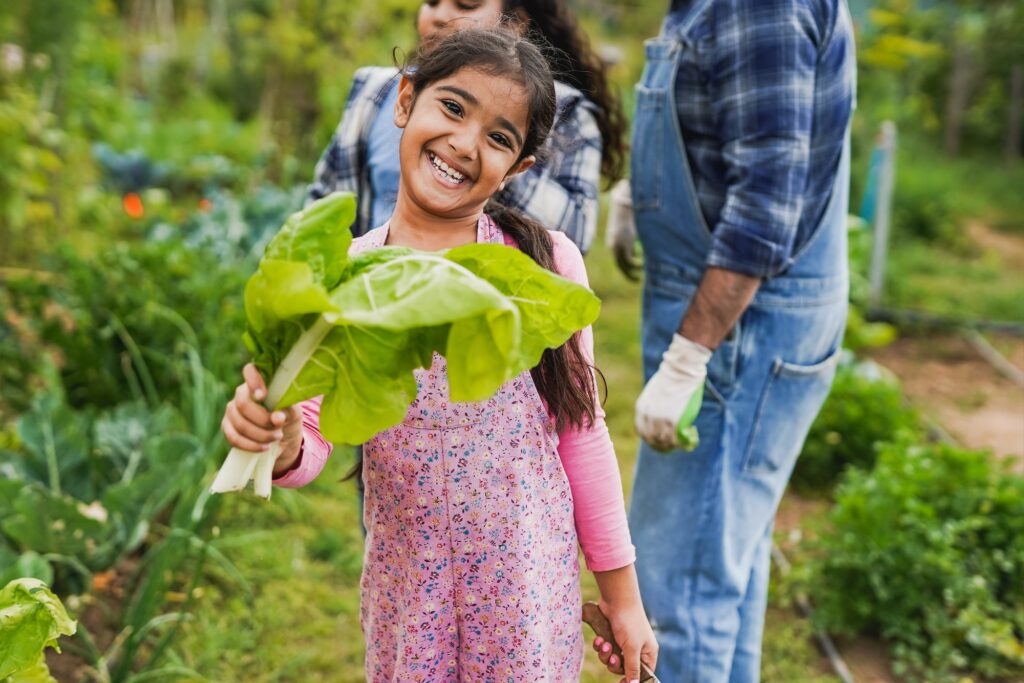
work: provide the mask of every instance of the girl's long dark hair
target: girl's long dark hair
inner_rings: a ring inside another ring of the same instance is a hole
[[[546,140],[554,121],[556,102],[552,73],[546,57],[535,44],[509,30],[500,29],[467,29],[424,42],[413,54],[403,70],[417,95],[430,84],[448,77],[464,68],[479,69],[490,75],[507,78],[522,85],[526,92],[529,105],[528,126],[518,161],[537,152]],[[545,350],[539,364],[531,371],[537,390],[555,419],[558,430],[568,426],[584,427],[595,419],[596,388],[592,367],[582,354],[578,334],[560,347]],[[484,209],[506,233],[515,240],[521,250],[546,269],[555,271],[552,239],[545,228],[525,215],[502,205],[492,199]]]
[[[567,7],[565,0],[504,0],[503,7],[506,16],[514,20],[519,12],[530,19],[529,28],[543,36],[546,42],[558,50],[558,54],[551,59],[556,77],[580,90],[598,109],[595,116],[602,139],[602,174],[610,185],[624,176],[627,125],[620,99],[608,82],[606,65],[591,47],[588,39]]]

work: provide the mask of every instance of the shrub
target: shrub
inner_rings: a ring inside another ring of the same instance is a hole
[[[87,406],[112,407],[129,397],[147,401],[153,406],[184,391],[192,369],[182,361],[190,348],[201,353],[204,365],[220,379],[233,378],[243,359],[240,338],[223,334],[223,329],[244,329],[240,292],[246,275],[239,267],[223,267],[219,259],[209,252],[193,250],[179,240],[170,242],[119,243],[110,245],[90,259],[64,247],[45,257],[49,276],[8,281],[5,295],[0,298],[0,358],[4,380],[16,387],[33,384],[34,360],[48,350],[59,368],[69,402],[75,409]],[[4,397],[9,409],[16,413],[27,409],[27,391]]]
[[[847,467],[870,469],[874,466],[878,445],[896,438],[903,433],[920,434],[919,419],[914,411],[904,405],[902,393],[895,378],[884,375],[879,367],[872,363],[852,363],[839,366],[830,394],[811,428],[791,480],[796,489],[806,491],[833,487]]]
[[[842,634],[874,633],[890,641],[900,680],[957,681],[968,675],[1018,680],[1024,673],[1024,480],[993,464],[989,453],[942,445],[916,446],[898,442],[881,448],[874,471],[850,469],[840,485],[830,520],[833,527],[813,544],[820,554],[809,568],[809,591],[818,606],[817,616],[826,628]]]

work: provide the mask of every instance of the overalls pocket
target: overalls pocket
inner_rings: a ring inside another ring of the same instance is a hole
[[[792,466],[798,453],[792,451],[794,444],[802,444],[808,430],[829,391],[841,351],[839,346],[824,359],[811,365],[794,364],[776,358],[757,405],[754,421],[743,460],[742,472],[752,475],[767,475]]]

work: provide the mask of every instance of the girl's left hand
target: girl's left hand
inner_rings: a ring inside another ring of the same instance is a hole
[[[641,659],[651,672],[655,672],[658,650],[658,645],[643,608],[639,600],[631,600],[622,605],[610,603],[601,598],[599,605],[611,624],[613,635],[622,652],[622,657],[612,654],[611,645],[599,637],[595,638],[593,645],[600,659],[612,673],[626,676],[619,683],[637,683],[640,678],[640,665]]]

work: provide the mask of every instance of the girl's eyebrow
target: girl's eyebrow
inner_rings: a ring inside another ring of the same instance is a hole
[[[479,106],[480,102],[476,97],[469,92],[455,86],[445,85],[440,85],[437,89],[455,94],[462,98],[468,103],[475,106]],[[521,134],[517,127],[506,118],[502,116],[498,116],[497,121],[501,127],[507,130],[515,137],[518,147],[522,147],[523,143],[523,139]]]

